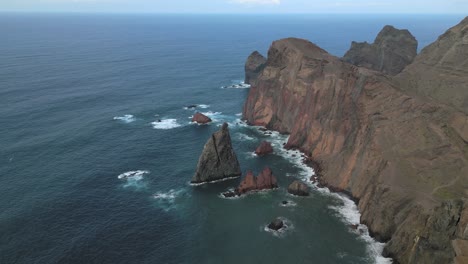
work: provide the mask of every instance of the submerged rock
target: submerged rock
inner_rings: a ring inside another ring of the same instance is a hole
[[[343,60],[352,64],[370,69],[377,70],[387,74],[394,75],[399,73],[408,65],[413,61],[417,53],[417,41],[413,35],[406,29],[402,30],[397,29],[387,24],[380,32],[375,39],[374,43],[370,44],[366,42],[352,42],[350,50],[344,55]]]
[[[196,112],[192,118],[192,122],[195,122],[201,124],[206,124],[212,121],[209,117],[199,112]]]
[[[240,176],[241,174],[240,166],[236,155],[233,149],[230,135],[227,123],[224,123],[220,129],[212,135],[205,145],[202,153],[199,159],[196,172],[191,181],[193,183],[198,183],[214,181],[232,177]]]
[[[291,194],[299,196],[308,196],[309,194],[309,188],[307,185],[300,181],[296,180],[288,186],[288,192]]]
[[[277,231],[283,227],[284,225],[283,221],[280,219],[278,218],[276,219],[269,224],[268,227],[269,229]]]
[[[259,53],[258,51],[254,51],[247,59],[245,66],[245,83],[254,86],[256,85],[256,81],[258,76],[263,69],[266,63],[266,58]]]
[[[273,149],[271,143],[267,141],[264,141],[256,148],[255,153],[256,155],[261,156],[266,155],[272,153],[273,153]]]

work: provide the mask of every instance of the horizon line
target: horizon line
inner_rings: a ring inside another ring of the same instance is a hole
[[[364,13],[332,12],[327,13],[325,12],[258,12],[257,13],[251,12],[163,12],[141,11],[99,11],[57,10],[47,10],[49,11],[42,10],[38,11],[24,10],[0,10],[0,13],[19,13],[42,14],[112,14],[132,14],[155,15],[449,15],[460,15],[467,16],[467,14],[462,12],[460,13],[410,13],[403,12],[401,13],[391,12],[393,13],[379,12],[362,12]]]

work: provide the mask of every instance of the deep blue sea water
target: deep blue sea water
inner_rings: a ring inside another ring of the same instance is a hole
[[[309,39],[334,55],[342,56],[352,40],[372,42],[379,30],[386,24],[408,29],[418,38],[420,48],[433,41],[449,27],[461,20],[462,16],[428,16],[248,15],[120,15],[98,14],[24,14],[2,13],[0,20],[0,263],[361,263],[390,262],[378,256],[383,245],[372,240],[363,226],[364,236],[350,229],[349,224],[358,222],[359,216],[351,202],[335,194],[315,190],[310,198],[297,198],[287,195],[285,187],[296,178],[307,178],[311,172],[299,164],[300,157],[280,149],[287,136],[269,136],[254,128],[245,126],[238,120],[248,89],[221,88],[242,82],[244,60],[255,49],[265,54],[272,40],[291,36]],[[229,122],[234,145],[243,171],[250,169],[258,173],[265,165],[271,166],[282,188],[274,191],[249,195],[240,199],[222,199],[219,193],[238,185],[239,179],[195,187],[188,184],[204,144],[223,121]],[[250,154],[263,138],[274,142],[275,154],[261,159]],[[283,233],[266,232],[264,226],[276,217],[286,218],[289,228]],[[210,126],[188,124],[194,111],[206,112],[215,120]],[[122,173],[141,170],[140,177],[118,179]],[[296,206],[280,207],[281,200],[291,200]],[[183,109],[188,104],[204,104],[196,110]],[[162,123],[151,124],[160,118]]]

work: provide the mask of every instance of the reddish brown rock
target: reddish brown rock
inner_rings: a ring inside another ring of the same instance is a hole
[[[209,117],[199,112],[196,112],[192,118],[192,122],[195,122],[201,124],[206,124],[212,121]]]
[[[257,186],[256,179],[252,171],[248,171],[245,177],[241,182],[239,186],[236,190],[236,192],[240,195],[257,189]]]
[[[243,111],[243,117],[248,123],[290,134],[286,147],[300,149],[321,166],[319,179],[322,185],[333,187],[351,194],[358,203],[362,221],[378,240],[388,241],[383,254],[393,257],[398,263],[451,263],[455,254],[451,246],[451,241],[456,233],[463,205],[459,198],[468,198],[468,158],[466,154],[468,133],[468,115],[444,104],[444,100],[436,101],[406,93],[406,85],[415,85],[423,89],[425,81],[425,71],[413,70],[409,64],[407,75],[393,78],[378,72],[349,64],[329,54],[309,41],[290,38],[273,42],[268,52],[267,63],[257,79],[257,84],[250,89]],[[447,84],[456,83],[453,94],[458,96],[458,88],[462,87],[468,71],[467,57],[454,54],[468,54],[465,35],[468,31],[464,21],[461,26],[441,37],[444,41],[439,42],[451,56],[438,56],[441,46],[436,44],[426,51],[424,57],[434,60],[416,59],[416,64],[435,61],[424,68],[437,67],[450,69],[451,62],[456,62],[455,70],[441,73],[431,69],[431,85],[438,85],[438,79]],[[458,100],[463,97],[451,96],[452,86],[439,86],[451,100]]]
[[[291,194],[299,196],[308,196],[309,194],[309,187],[304,183],[300,181],[296,180],[289,185],[287,191]]]
[[[255,51],[251,54],[250,54],[246,61],[245,68],[245,83],[254,86],[256,85],[256,81],[258,77],[259,73],[260,74],[264,67],[266,62],[266,58],[259,53],[258,51]]]
[[[251,191],[257,191],[278,188],[277,181],[270,168],[266,166],[263,171],[256,177],[254,175],[251,171],[248,171],[245,177],[241,182],[239,186],[235,192],[239,195],[241,195]]]
[[[274,177],[271,170],[269,167],[265,167],[263,171],[257,176],[257,190],[261,190],[277,188],[277,181],[275,177],[275,175]]]
[[[256,148],[255,153],[256,155],[261,156],[266,155],[272,153],[273,153],[273,149],[271,143],[267,141],[264,141]]]

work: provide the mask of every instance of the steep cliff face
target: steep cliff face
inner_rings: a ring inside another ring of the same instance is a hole
[[[264,67],[266,62],[266,58],[257,51],[252,52],[247,59],[245,66],[245,81],[243,81],[247,84],[256,85],[256,81],[258,77],[259,73],[260,74]]]
[[[402,88],[411,93],[425,96],[450,105],[467,114],[468,112],[468,16],[462,22],[448,30],[433,43],[423,49],[412,64],[396,77]]]
[[[350,50],[344,55],[343,60],[352,64],[370,69],[376,70],[391,75],[395,75],[399,73],[409,64],[413,61],[417,53],[417,41],[413,35],[407,30],[400,30],[393,27],[394,26],[387,25],[381,30],[372,44],[365,42],[360,43],[352,41]]]
[[[306,40],[290,38],[273,42],[269,50],[266,64],[249,93],[242,116],[251,124],[264,126],[290,135],[286,148],[299,148],[313,160],[321,174],[321,182],[337,190],[346,191],[359,201],[358,206],[362,214],[361,221],[369,226],[376,238],[388,242],[384,253],[401,263],[450,263],[455,255],[450,243],[454,239],[463,206],[460,197],[468,197],[468,117],[450,107],[407,95],[398,88],[390,77],[380,73],[346,63]]]

